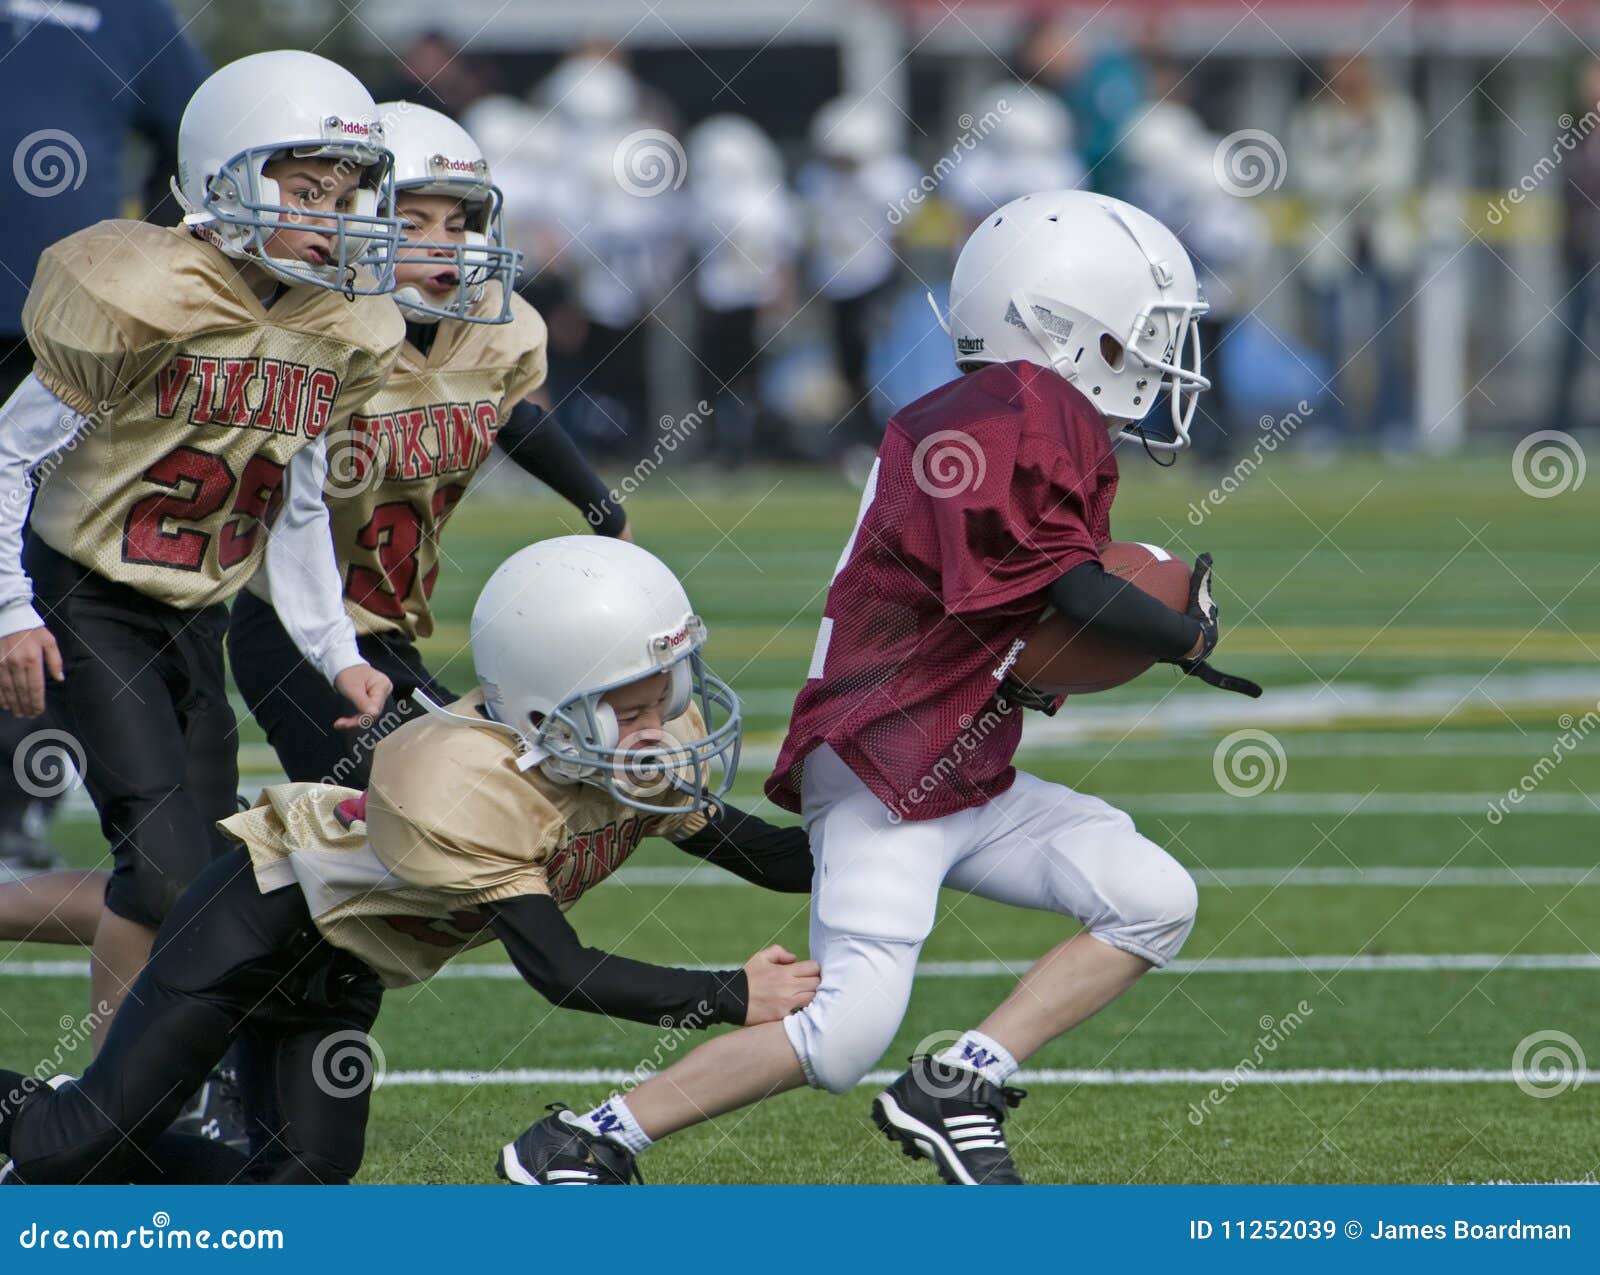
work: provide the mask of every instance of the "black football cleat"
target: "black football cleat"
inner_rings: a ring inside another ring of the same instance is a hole
[[[546,1107],[552,1114],[532,1125],[515,1140],[502,1148],[496,1166],[500,1177],[514,1184],[564,1186],[622,1186],[643,1182],[633,1154],[620,1144],[576,1125],[577,1116],[559,1102]]]
[[[910,1157],[931,1159],[945,1183],[957,1185],[1020,1185],[1024,1184],[1011,1159],[1002,1128],[1008,1108],[1015,1108],[1026,1094],[1022,1089],[998,1086],[971,1070],[922,1056],[913,1058],[910,1067],[872,1101],[871,1115],[878,1128]]]
[[[188,1101],[170,1127],[171,1133],[200,1137],[219,1142],[240,1151],[247,1151],[251,1142],[238,1073],[232,1067],[218,1067],[211,1072],[204,1083]]]

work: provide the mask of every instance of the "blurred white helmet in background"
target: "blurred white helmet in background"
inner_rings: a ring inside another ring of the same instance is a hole
[[[744,116],[731,113],[710,116],[687,133],[686,142],[689,181],[694,185],[747,182],[770,185],[782,183],[784,175],[782,157],[776,145],[760,126]]]
[[[536,88],[536,102],[575,125],[590,127],[617,125],[637,114],[640,108],[640,86],[627,68],[611,58],[581,54],[568,57]]]
[[[810,140],[815,152],[830,160],[860,163],[897,151],[901,130],[894,109],[879,96],[856,98],[843,96],[831,100],[819,109],[810,126]]]

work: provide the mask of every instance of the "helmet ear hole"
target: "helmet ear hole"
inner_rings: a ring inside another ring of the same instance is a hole
[[[1125,349],[1121,342],[1109,333],[1103,333],[1100,338],[1100,354],[1107,366],[1114,372],[1121,372],[1125,357]]]

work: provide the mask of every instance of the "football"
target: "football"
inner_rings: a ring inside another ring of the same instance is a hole
[[[1011,676],[1037,690],[1060,694],[1081,694],[1102,691],[1123,685],[1149,670],[1155,659],[1107,640],[1051,611],[1046,613],[1026,639],[1011,668]],[[1099,547],[1104,570],[1132,583],[1172,609],[1183,611],[1188,604],[1191,567],[1162,548],[1144,543],[1111,541]]]

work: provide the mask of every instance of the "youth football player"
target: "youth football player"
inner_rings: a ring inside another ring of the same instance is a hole
[[[399,224],[392,216],[390,163],[370,96],[347,71],[313,54],[283,51],[249,56],[217,71],[194,93],[180,126],[178,192],[188,212],[180,228],[106,221],[63,240],[43,254],[23,315],[36,369],[7,404],[0,439],[0,707],[29,718],[45,710],[77,739],[87,758],[86,782],[115,862],[94,944],[94,1001],[117,1004],[145,961],[161,918],[222,845],[213,824],[235,807],[237,737],[222,670],[226,601],[263,563],[288,603],[283,620],[304,653],[354,706],[350,718],[381,710],[390,682],[362,659],[342,604],[321,495],[325,431],[334,430],[382,383],[404,333],[389,292]],[[41,477],[24,546],[29,471]]]
[[[782,1021],[706,1043],[662,1074],[584,1116],[557,1112],[502,1150],[501,1169],[517,1181],[549,1182],[582,1155],[604,1164],[603,1183],[627,1182],[635,1155],[657,1138],[774,1093],[807,1084],[839,1094],[852,1089],[882,1055],[900,1026],[941,886],[1072,917],[1086,928],[1042,956],[1001,1004],[936,1057],[922,1057],[872,1102],[879,1129],[953,1183],[1020,1183],[1001,1126],[1023,1095],[1006,1083],[1023,1059],[1089,1017],[1178,952],[1196,919],[1197,891],[1186,871],[1107,802],[1015,770],[1021,706],[1058,706],[1004,680],[1010,652],[1050,603],[1075,620],[1222,688],[1258,695],[1255,684],[1217,672],[1206,660],[1219,637],[1208,556],[1196,562],[1188,614],[1176,613],[1101,569],[1096,548],[1110,539],[1109,513],[1118,480],[1113,442],[1127,433],[1154,450],[1183,448],[1203,378],[1195,320],[1205,311],[1186,252],[1165,227],[1135,207],[1083,191],[1028,195],[995,211],[970,236],[954,269],[949,320],[960,377],[901,410],[890,423],[830,590],[809,673],[766,792],[776,804],[803,814],[815,861],[809,947],[824,980],[809,1006]],[[1171,433],[1158,434],[1141,423],[1162,389],[1170,401]]]
[[[232,675],[290,779],[366,787],[376,739],[422,710],[411,694],[419,687],[438,702],[453,699],[425,668],[415,643],[433,633],[432,593],[444,559],[438,540],[457,502],[496,446],[523,468],[549,483],[581,509],[595,511],[601,533],[626,534],[626,521],[601,482],[556,422],[526,399],[547,375],[544,320],[514,291],[519,254],[504,245],[500,195],[478,144],[449,117],[413,103],[391,102],[377,106],[395,162],[396,201],[403,228],[394,297],[406,321],[406,340],[387,382],[351,417],[348,434],[335,441],[326,493],[345,606],[357,627],[359,651],[394,684],[393,699],[364,730],[334,728],[350,708],[299,651],[273,605],[269,576],[260,572],[234,603],[228,639]]]
[[[270,787],[256,808],[223,822],[241,845],[219,858],[187,892],[163,927],[157,950],[115,1018],[104,1046],[80,1080],[45,1083],[0,1070],[0,1153],[12,1156],[11,1175],[29,1184],[184,1179],[170,1161],[192,1139],[158,1138],[189,1093],[238,1035],[254,1080],[243,1088],[265,1128],[255,1162],[204,1147],[207,1181],[347,1182],[361,1163],[369,1092],[349,1072],[371,1074],[366,1042],[384,989],[423,982],[459,953],[499,938],[526,981],[557,1005],[684,1029],[774,1021],[809,1002],[818,983],[818,966],[768,945],[737,970],[704,972],[658,967],[584,946],[563,912],[625,861],[643,837],[658,836],[768,888],[805,893],[811,858],[801,829],[777,830],[720,802],[735,772],[741,731],[737,696],[702,663],[706,630],[671,570],[644,550],[617,540],[585,536],[550,539],[520,551],[500,567],[482,591],[472,618],[472,651],[481,687],[445,708],[421,696],[428,710],[378,743],[367,793],[323,784]],[[565,1181],[588,1180],[580,1164]]]

